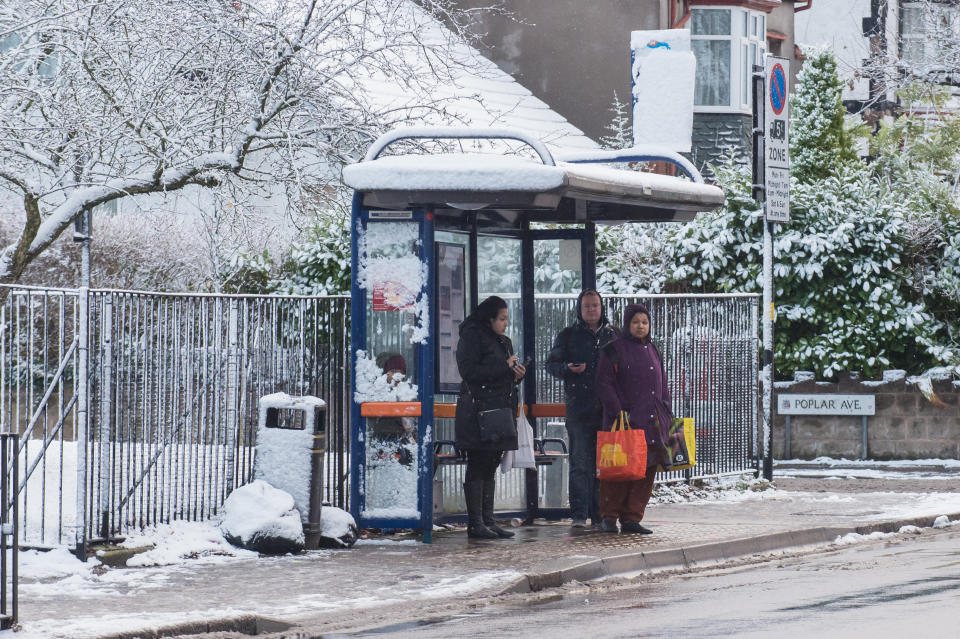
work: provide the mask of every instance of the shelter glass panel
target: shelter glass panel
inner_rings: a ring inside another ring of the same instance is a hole
[[[417,345],[411,341],[418,323],[417,302],[424,285],[419,242],[419,224],[415,222],[371,222],[366,231],[366,259],[363,270],[367,294],[367,330],[366,357],[358,360],[357,391],[368,402],[416,401],[418,397]],[[364,517],[417,517],[417,419],[409,417],[370,417],[366,421],[366,452],[364,482]]]
[[[575,293],[579,292],[582,286],[581,240],[546,239],[534,241],[534,278],[535,294],[554,294]]]
[[[478,240],[478,266],[479,302],[491,295],[496,295],[504,299],[508,305],[509,319],[506,334],[512,341],[515,349],[519,349],[522,344],[521,338],[522,332],[521,277],[522,267],[521,242],[518,238],[490,236],[480,236]]]
[[[436,232],[436,275],[434,316],[436,317],[436,392],[457,393],[461,379],[456,362],[456,351],[459,338],[459,328],[474,303],[470,298],[469,236],[463,233]]]

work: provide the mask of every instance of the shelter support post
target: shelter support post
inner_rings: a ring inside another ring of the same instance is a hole
[[[532,356],[535,351],[536,322],[535,311],[534,254],[534,243],[528,220],[522,223],[521,266],[521,300],[523,312],[523,347],[525,356]],[[539,499],[538,470],[534,468],[524,470],[524,481],[526,504],[526,524],[533,523],[539,513]],[[535,362],[527,371],[522,388],[524,393],[523,402],[529,407],[536,403],[537,370],[540,363]],[[531,418],[535,439],[537,436],[537,426],[535,418]]]
[[[436,330],[435,329],[436,313],[431,312],[429,322],[432,329],[427,331],[417,351],[419,374],[418,393],[422,411],[418,424],[419,459],[418,480],[418,504],[423,543],[432,543],[433,513],[433,494],[434,458],[433,451],[435,370],[434,366]],[[421,261],[426,265],[427,277],[420,295],[432,305],[435,298],[435,275],[436,266],[434,256],[434,213],[428,210],[423,213],[420,229],[420,246],[423,247]]]
[[[595,223],[591,221],[587,221],[584,225],[584,229],[583,238],[581,242],[581,258],[582,288],[595,290],[597,285],[596,276],[596,249],[595,245],[596,237],[596,227]]]
[[[362,215],[362,194],[355,191],[352,204],[351,231],[351,329],[349,363],[354,386],[350,389],[355,391],[355,384],[357,365],[357,350],[366,345],[366,292],[358,285],[357,278],[360,262],[360,237],[366,226],[366,221]],[[356,520],[360,521],[361,488],[363,481],[363,465],[357,461],[364,458],[364,423],[361,416],[360,404],[353,399],[351,391],[350,407],[350,418],[351,430],[350,445],[351,465],[350,498],[349,502],[351,513]]]

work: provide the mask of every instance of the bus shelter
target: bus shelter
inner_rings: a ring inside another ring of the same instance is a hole
[[[352,243],[351,510],[360,527],[421,529],[425,543],[430,541],[434,518],[434,474],[437,461],[456,459],[456,454],[441,455],[438,427],[453,420],[460,380],[455,359],[459,325],[483,297],[495,293],[508,300],[512,320],[508,332],[520,357],[535,352],[534,254],[539,242],[553,243],[557,271],[578,278],[576,289],[596,286],[596,224],[689,221],[698,213],[721,206],[725,198],[718,187],[705,184],[697,169],[679,154],[658,149],[583,152],[555,157],[540,140],[515,129],[402,128],[380,136],[362,161],[344,168],[344,182],[354,190],[351,225]],[[544,373],[543,362],[533,362],[524,381],[522,399],[530,417],[564,417],[563,404],[538,404],[536,377]],[[529,154],[453,153],[445,151],[465,140],[504,141],[526,148]],[[681,177],[614,168],[611,163],[654,161],[673,165]],[[426,140],[447,142],[442,153],[384,153],[391,146],[405,149]],[[526,471],[527,512],[536,510],[537,493],[536,471]]]

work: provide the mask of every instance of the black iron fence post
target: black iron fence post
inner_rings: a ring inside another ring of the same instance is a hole
[[[0,630],[11,629],[18,621],[18,538],[19,500],[15,494],[11,504],[11,486],[15,487],[19,486],[18,435],[11,433],[2,433],[0,437],[0,456],[4,469],[11,468],[11,476],[8,480],[7,472],[0,473],[0,498],[4,507],[0,510]],[[8,574],[10,579],[10,585],[8,593]],[[10,551],[10,559],[8,563],[8,551]]]

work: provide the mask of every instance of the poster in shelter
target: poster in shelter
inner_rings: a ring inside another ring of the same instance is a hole
[[[466,316],[465,246],[457,244],[437,242],[437,284],[436,288],[437,304],[437,392],[458,392],[461,380],[456,361],[456,349],[459,337],[459,329]]]
[[[401,283],[394,281],[380,281],[374,283],[372,293],[372,311],[401,311],[412,310],[416,301],[416,295]]]

